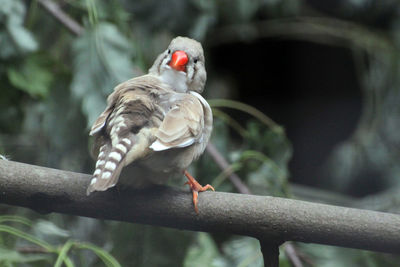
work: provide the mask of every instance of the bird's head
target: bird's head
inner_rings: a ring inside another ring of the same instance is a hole
[[[167,49],[157,57],[156,61],[150,69],[148,73],[159,75],[163,81],[172,87],[176,92],[183,92],[194,91],[200,93],[203,91],[206,80],[205,61],[203,50],[200,43],[192,39],[184,37],[176,37],[171,42]]]

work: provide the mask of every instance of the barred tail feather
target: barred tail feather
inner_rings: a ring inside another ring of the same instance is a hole
[[[111,187],[115,186],[117,182],[123,167],[126,154],[130,150],[132,146],[131,140],[127,138],[124,138],[119,141],[117,145],[113,147],[109,144],[103,145],[100,150],[96,164],[96,168],[92,179],[90,184],[87,189],[87,195],[95,191],[104,191]]]

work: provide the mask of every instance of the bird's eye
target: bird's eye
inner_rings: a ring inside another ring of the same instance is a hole
[[[169,50],[168,48],[167,53],[170,54],[171,52],[170,48]]]
[[[193,62],[196,64],[198,61],[198,59],[196,57]]]

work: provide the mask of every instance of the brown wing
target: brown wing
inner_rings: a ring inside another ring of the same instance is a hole
[[[97,157],[96,168],[92,179],[87,191],[88,194],[94,191],[103,191],[113,186],[117,183],[120,173],[123,167],[139,158],[144,156],[150,151],[149,146],[155,139],[154,132],[152,129],[156,129],[161,124],[162,118],[162,112],[155,103],[158,96],[162,91],[159,80],[151,76],[142,76],[142,77],[130,80],[116,87],[114,91],[108,98],[108,105],[106,109],[99,117],[93,126],[91,132],[96,138],[94,146],[99,148],[100,152]]]
[[[108,96],[107,101],[107,106],[105,110],[101,113],[92,126],[89,135],[93,136],[98,134],[104,127],[111,113],[112,113],[117,102],[120,94],[122,90],[125,86],[124,86],[127,82],[121,84],[115,88],[113,93]]]
[[[101,113],[92,126],[90,133],[91,136],[98,134],[107,124],[111,115],[113,114],[114,110],[119,108],[128,103],[130,108],[135,108],[134,102],[144,104],[146,107],[151,105],[155,98],[157,94],[161,94],[165,91],[161,86],[160,80],[151,75],[146,75],[137,78],[131,79],[125,82],[120,84],[114,88],[114,92],[110,94],[107,100],[107,106],[105,110]]]
[[[203,107],[199,100],[194,95],[184,95],[184,97],[176,103],[166,115],[156,134],[157,139],[150,147],[155,151],[159,151],[173,148],[189,146],[201,139],[204,126],[204,114]]]

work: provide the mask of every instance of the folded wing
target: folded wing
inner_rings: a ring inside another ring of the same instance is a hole
[[[180,100],[175,103],[167,113],[156,134],[157,140],[149,147],[155,151],[160,151],[175,148],[180,148],[189,146],[201,140],[203,134],[204,124],[204,113],[203,106],[196,96],[186,94]]]

